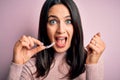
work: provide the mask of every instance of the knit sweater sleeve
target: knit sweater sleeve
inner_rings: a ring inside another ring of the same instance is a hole
[[[101,58],[97,64],[85,64],[86,70],[86,71],[78,77],[80,78],[76,80],[104,80],[104,68],[103,61]]]
[[[25,64],[22,65],[13,63],[11,64],[9,73],[8,78],[8,80],[33,80],[35,76],[34,76],[33,72],[34,74],[36,70],[35,67],[34,65],[33,67],[33,63],[31,63],[35,61],[31,60],[29,61]]]
[[[11,63],[8,77],[8,80],[20,80],[21,73],[23,68],[23,65],[12,63]]]
[[[96,64],[86,65],[86,80],[104,80],[104,68],[103,59],[100,59],[98,63]]]
[[[29,62],[23,65],[21,65],[13,63],[11,64],[9,73],[8,80],[31,80],[35,79],[40,80],[40,77],[39,79],[35,78],[34,72],[35,74],[36,70],[36,69],[34,65],[35,65],[34,60],[30,60]],[[76,80],[103,80],[104,75],[103,62],[101,59],[97,64],[85,64],[86,70],[85,72],[75,79]]]

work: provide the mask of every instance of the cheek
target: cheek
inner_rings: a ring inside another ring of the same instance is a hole
[[[74,31],[73,26],[71,26],[68,28],[68,32],[71,39],[73,35],[73,33]]]
[[[52,40],[53,37],[54,39],[55,32],[54,28],[53,28],[49,26],[47,28],[47,33],[50,40]]]

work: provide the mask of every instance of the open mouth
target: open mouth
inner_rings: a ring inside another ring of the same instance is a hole
[[[67,37],[59,36],[61,37],[55,37],[56,42],[56,46],[60,48],[61,48],[65,47],[67,39]]]

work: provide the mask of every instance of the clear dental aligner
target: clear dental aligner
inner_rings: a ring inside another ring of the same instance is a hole
[[[51,47],[56,43],[54,42],[50,44],[51,45],[46,46],[46,50],[47,49]]]

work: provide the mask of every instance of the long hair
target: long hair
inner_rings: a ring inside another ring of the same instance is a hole
[[[72,39],[70,48],[67,51],[67,53],[65,57],[66,57],[66,62],[70,67],[68,74],[66,75],[69,79],[73,79],[77,77],[85,71],[85,67],[84,63],[85,65],[86,56],[86,52],[84,48],[83,35],[83,33],[81,21],[80,17],[79,12],[76,5],[73,1],[74,0],[46,0],[46,1],[43,6],[41,11],[39,24],[38,39],[46,45],[50,44],[50,41],[47,34],[47,29],[48,13],[49,9],[54,5],[58,4],[62,4],[66,6],[68,9],[69,10],[72,21],[72,23],[74,31]],[[46,77],[48,74],[50,70],[50,67],[54,59],[54,54],[55,52],[53,48],[49,48],[49,49],[46,50],[46,49],[40,52],[36,55],[36,63],[37,73],[37,77],[44,77],[42,76]]]

